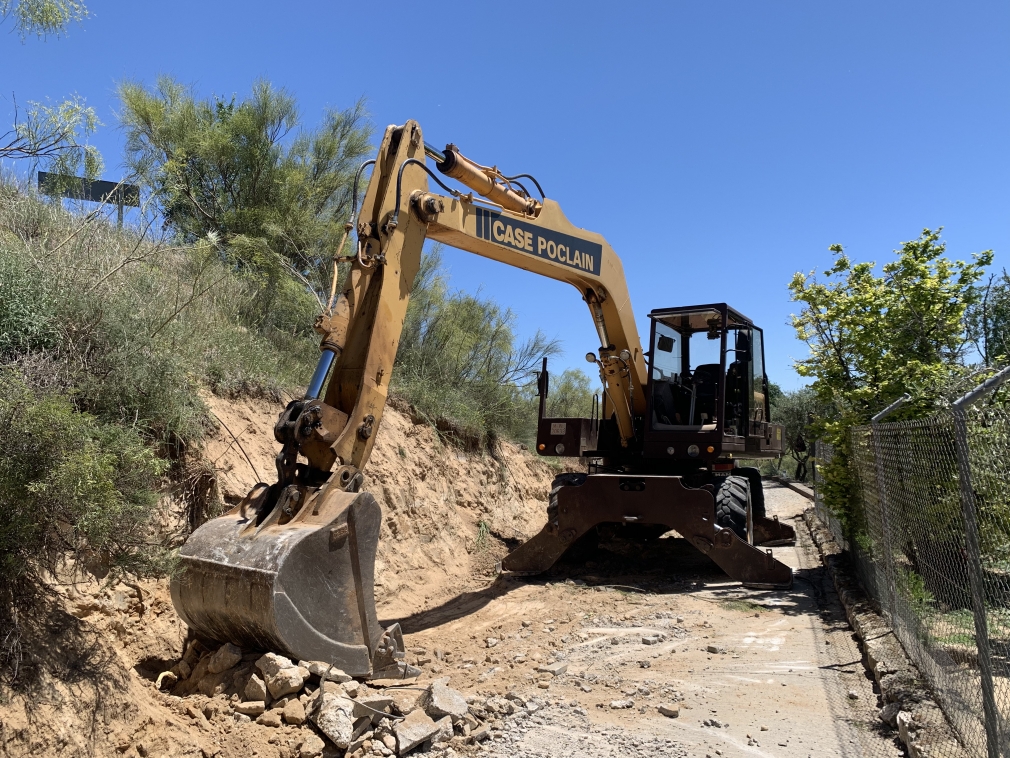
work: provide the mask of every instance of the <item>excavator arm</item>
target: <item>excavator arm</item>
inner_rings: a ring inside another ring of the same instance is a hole
[[[236,508],[198,528],[179,551],[182,570],[172,577],[172,598],[177,612],[198,635],[251,648],[281,651],[303,660],[327,661],[353,676],[384,677],[417,674],[405,665],[402,633],[396,623],[382,630],[375,613],[373,573],[382,515],[373,495],[359,490],[386,402],[394,362],[425,240],[431,239],[574,286],[586,302],[600,338],[599,352],[589,356],[599,367],[604,386],[603,417],[613,418],[622,447],[636,441],[635,418],[646,414],[646,367],[621,263],[603,236],[573,226],[555,201],[533,199],[518,180],[464,158],[451,144],[443,152],[425,145],[419,124],[412,121],[385,131],[359,211],[356,205],[346,232],[357,237],[348,256],[340,244],[334,265],[350,262],[350,271],[315,326],[322,338],[320,359],[304,397],[290,402],[274,428],[282,448],[277,457],[277,482],[257,485]],[[758,586],[779,586],[789,581],[790,569],[716,524],[712,492],[684,486],[681,476],[627,476],[617,473],[581,477],[582,485],[565,487],[548,509],[549,521],[541,532],[505,558],[506,569],[540,571],[550,566],[578,537],[602,522],[655,524],[677,529],[736,578]],[[465,193],[442,182],[443,176],[457,180],[470,191]]]
[[[476,165],[450,146],[444,153],[425,145],[418,123],[387,127],[358,211],[356,178],[354,215],[346,230],[358,239],[346,257],[340,244],[334,264],[350,262],[350,271],[314,327],[321,336],[321,356],[304,397],[290,402],[274,428],[281,446],[274,485],[258,484],[234,510],[199,527],[180,550],[181,571],[172,578],[172,598],[178,614],[200,635],[249,647],[282,651],[302,659],[329,661],[351,675],[378,677],[407,675],[399,625],[381,629],[376,618],[372,580],[382,512],[370,493],[359,491],[385,405],[394,362],[425,240],[429,238],[573,285],[586,301],[600,337],[599,364],[607,398],[624,446],[635,437],[633,416],[644,413],[646,370],[621,263],[602,236],[574,227],[553,200],[536,201],[495,170]],[[447,186],[426,161],[426,155],[436,158],[436,170],[471,189],[467,194]],[[445,194],[430,193],[429,180],[438,184]]]
[[[322,336],[322,354],[316,377],[330,376],[323,398],[316,398],[318,384],[310,386],[309,397],[293,410],[311,420],[302,434],[278,435],[286,445],[287,471],[296,451],[306,456],[310,469],[322,473],[338,465],[338,480],[351,483],[366,463],[384,407],[396,352],[424,242],[430,239],[575,286],[587,305],[601,341],[597,360],[605,390],[604,413],[614,415],[622,444],[626,446],[635,436],[633,417],[645,412],[646,367],[621,262],[603,236],[574,226],[552,199],[539,202],[516,191],[498,172],[466,160],[451,144],[443,153],[425,144],[419,124],[413,121],[386,129],[358,215],[351,226],[357,233],[356,251],[351,257],[350,271],[331,311],[316,324]],[[435,158],[435,168],[443,175],[457,180],[471,190],[467,195],[444,184],[426,162],[425,155]],[[429,179],[438,183],[445,194],[430,192]]]

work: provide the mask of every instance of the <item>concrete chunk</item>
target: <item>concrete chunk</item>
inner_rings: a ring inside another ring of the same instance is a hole
[[[289,725],[299,726],[305,722],[306,718],[305,710],[303,704],[297,699],[291,699],[284,707],[282,713],[283,720]]]
[[[449,715],[455,721],[465,716],[468,712],[468,705],[463,695],[440,681],[436,681],[431,685],[425,706],[425,710],[430,717],[439,719]]]
[[[354,704],[352,700],[328,693],[322,693],[319,706],[312,718],[317,727],[340,749],[346,750],[352,740],[354,729],[354,719],[352,715]]]
[[[386,710],[393,704],[393,698],[385,695],[378,694],[374,694],[357,698],[354,702],[353,716],[356,718],[367,717],[376,723],[386,715]]]
[[[299,749],[298,758],[318,758],[322,755],[326,745],[324,741],[317,735],[309,731]]]
[[[210,658],[208,665],[208,672],[212,674],[218,674],[228,670],[240,663],[242,659],[242,650],[238,647],[231,643],[226,643],[219,648]]]
[[[261,671],[265,679],[275,674],[282,669],[293,667],[295,665],[289,658],[272,653],[267,653],[260,657],[255,663],[255,667]]]
[[[275,727],[279,727],[283,724],[282,717],[282,712],[276,709],[272,709],[263,713],[256,719],[256,723],[264,726]]]
[[[256,701],[251,701],[235,703],[233,706],[234,711],[243,715],[254,717],[258,716],[265,711],[265,702],[261,700]]]
[[[351,681],[351,677],[337,667],[320,661],[299,661],[298,666],[306,669],[313,676],[322,678],[324,674],[327,680],[341,683]]]
[[[454,735],[452,720],[450,716],[446,716],[436,721],[437,732],[432,738],[432,743],[446,743],[450,741]]]
[[[264,682],[257,674],[252,674],[243,692],[243,698],[247,701],[265,701],[267,697],[267,690]]]
[[[283,668],[271,675],[266,675],[265,682],[270,695],[275,699],[296,693],[301,689],[308,674],[307,670],[299,667],[292,666],[287,668]]]
[[[550,674],[553,676],[559,676],[567,671],[568,663],[563,661],[557,661],[557,662],[541,665],[536,668],[537,672]]]
[[[897,728],[897,717],[901,709],[900,704],[892,702],[884,706],[879,713],[879,718],[884,722],[893,728]]]
[[[433,720],[422,710],[414,710],[405,719],[397,724],[394,729],[397,742],[397,753],[401,756],[425,742],[439,732],[439,728]]]

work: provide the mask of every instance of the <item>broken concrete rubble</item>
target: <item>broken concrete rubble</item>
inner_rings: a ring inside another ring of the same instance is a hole
[[[443,680],[438,680],[430,686],[424,708],[428,715],[433,718],[438,719],[449,715],[455,722],[464,717],[468,712],[468,704],[463,695],[457,691],[448,687]]]
[[[266,709],[265,703],[262,699],[257,701],[249,701],[236,703],[232,706],[235,712],[246,716],[255,717],[261,715]]]
[[[172,693],[185,698],[199,692],[212,698],[211,703],[187,705],[187,713],[206,728],[221,715],[236,724],[254,724],[260,728],[302,730],[297,740],[289,742],[291,758],[319,758],[331,754],[360,758],[374,754],[390,755],[433,750],[448,757],[463,745],[491,739],[501,719],[534,713],[538,704],[512,691],[508,697],[497,696],[485,697],[468,696],[448,686],[448,676],[416,690],[370,680],[366,685],[321,661],[294,661],[279,654],[244,654],[236,645],[226,644],[209,649],[190,644],[183,660],[173,667],[173,671],[189,670],[191,677],[176,684]],[[568,665],[560,660],[540,667],[551,676],[564,674]]]
[[[252,674],[249,679],[243,691],[243,696],[246,701],[265,701],[267,698],[267,690],[264,682],[257,674]]]
[[[339,748],[346,749],[352,741],[354,732],[353,701],[348,698],[326,693],[322,693],[311,717],[316,726]]]
[[[386,715],[386,712],[393,703],[393,698],[385,695],[373,694],[361,697],[354,701],[353,715],[355,719],[365,717],[369,718],[372,722],[377,723]]]
[[[208,671],[212,674],[218,674],[224,672],[240,663],[242,659],[242,652],[240,648],[230,643],[226,643],[219,648],[210,658],[208,665]]]
[[[299,661],[297,665],[309,671],[311,676],[341,683],[350,681],[352,678],[340,669],[333,665],[318,661]]]
[[[439,733],[439,726],[422,710],[418,709],[412,712],[396,725],[395,732],[397,743],[397,753],[403,755]]]

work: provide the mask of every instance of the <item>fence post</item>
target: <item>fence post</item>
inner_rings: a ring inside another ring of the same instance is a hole
[[[889,508],[886,481],[884,477],[882,458],[879,447],[879,434],[878,425],[883,419],[909,402],[911,398],[907,393],[899,398],[871,418],[871,427],[870,431],[873,447],[878,500],[883,531],[885,575],[885,587],[881,588],[884,595],[881,599],[893,626],[894,620],[895,586],[894,569],[895,565],[892,552],[890,523],[888,513]]]
[[[960,487],[960,495],[965,531],[965,537],[970,587],[983,700],[984,719],[988,758],[1001,758],[999,718],[995,697],[984,589],[984,576],[982,568],[975,495],[972,485],[968,441],[966,408],[993,391],[1010,378],[1010,367],[1006,367],[984,383],[963,396],[953,404],[956,454]]]

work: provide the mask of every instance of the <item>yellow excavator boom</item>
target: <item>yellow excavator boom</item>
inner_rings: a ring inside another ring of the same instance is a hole
[[[304,397],[290,402],[274,429],[282,448],[277,457],[278,481],[256,486],[236,509],[198,528],[180,551],[184,570],[173,579],[172,594],[177,611],[192,628],[206,637],[285,652],[303,659],[329,661],[355,676],[405,675],[402,636],[397,625],[381,630],[375,616],[372,577],[381,513],[371,494],[358,492],[386,402],[394,362],[425,240],[430,239],[574,286],[586,303],[600,339],[599,350],[588,357],[599,366],[604,392],[600,418],[613,420],[617,443],[626,450],[636,439],[635,420],[647,415],[647,370],[621,262],[603,236],[574,226],[552,199],[531,197],[519,179],[465,158],[452,144],[443,151],[427,146],[417,122],[386,128],[359,209],[355,179],[355,214],[347,228],[356,238],[349,255],[338,249],[334,263],[349,262],[349,273],[315,325],[321,336],[321,358]],[[764,555],[726,531],[717,537],[711,516],[712,496],[705,490],[686,490],[676,476],[660,484],[670,492],[653,506],[662,521],[675,499],[689,505],[697,546],[750,568]],[[645,491],[645,480],[607,480],[593,480],[601,495],[581,509],[592,517],[565,530],[553,522],[513,557],[515,564],[549,566],[574,537],[607,517],[606,502],[616,503],[627,492]],[[743,575],[766,581],[771,562]],[[444,184],[439,175],[454,179],[469,189],[467,193]]]

